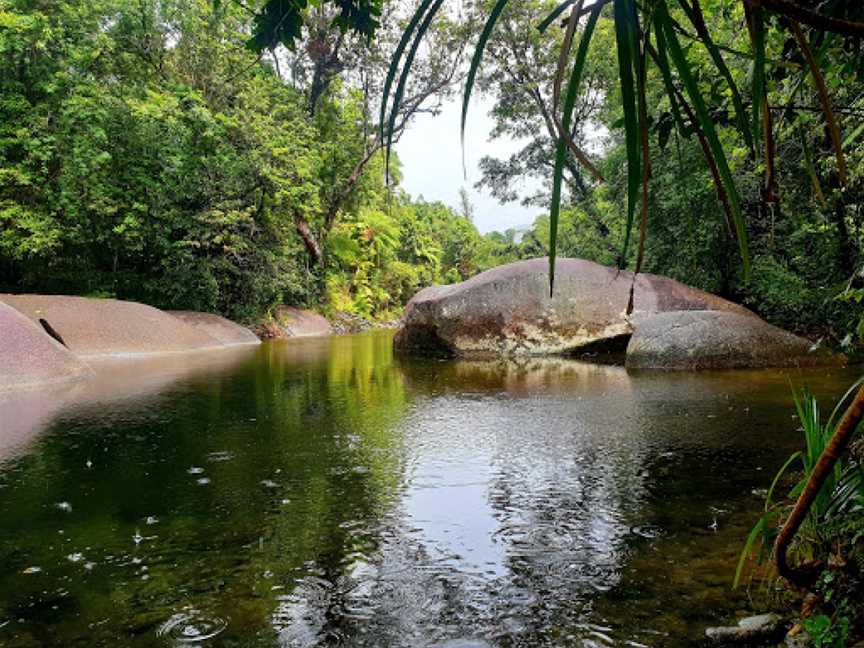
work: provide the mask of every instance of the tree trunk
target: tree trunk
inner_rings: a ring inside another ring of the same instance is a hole
[[[312,260],[312,265],[316,266],[320,264],[323,259],[323,249],[321,244],[318,240],[307,221],[302,216],[298,215],[294,217],[296,229],[304,244]]]

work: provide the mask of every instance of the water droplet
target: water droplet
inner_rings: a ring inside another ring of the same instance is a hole
[[[207,616],[195,609],[188,609],[169,618],[156,632],[158,637],[164,637],[179,643],[198,643],[206,641],[215,637],[227,628],[227,621],[216,616]]]
[[[55,504],[56,508],[65,512],[70,512],[72,511],[72,507],[71,503],[64,501]]]
[[[211,480],[207,477],[203,477],[196,480],[196,483],[200,485],[204,485],[209,484]]]
[[[67,559],[71,562],[75,562],[76,563],[81,561],[84,557],[83,553],[78,552],[74,552],[67,555]]]
[[[143,539],[143,537],[137,529],[136,531],[132,538],[135,545],[138,545]]]
[[[188,474],[193,475],[197,474],[201,474],[205,471],[203,467],[191,466],[187,471]]]
[[[279,487],[279,484],[276,482],[268,479],[264,479],[259,483],[266,488],[274,489]]]
[[[159,521],[157,517],[153,516],[149,516],[145,518],[145,523],[148,525],[154,525],[158,523]]]
[[[88,469],[92,468],[93,464],[93,462],[89,459],[88,458],[85,465],[87,469]]]
[[[22,571],[22,574],[31,574],[40,573],[42,570],[42,568],[37,566],[32,566],[27,568]]]

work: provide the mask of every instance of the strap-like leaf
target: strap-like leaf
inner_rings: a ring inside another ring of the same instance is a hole
[[[634,71],[637,49],[637,26],[635,0],[614,0],[614,11],[619,77],[624,115],[625,141],[627,160],[627,205],[625,237],[618,265],[623,268],[626,264],[627,255],[634,219],[635,206],[638,196],[640,180],[640,165],[638,115],[636,103]]]
[[[562,126],[556,146],[555,166],[553,174],[553,188],[550,212],[549,272],[550,280],[550,297],[554,288],[555,268],[555,262],[557,255],[557,236],[560,213],[561,193],[564,166],[567,152],[567,144],[565,138],[569,136],[573,112],[587,56],[588,48],[602,8],[601,3],[596,3],[592,9],[583,31],[566,90],[562,112]]]
[[[395,126],[407,82],[418,48],[444,0],[434,0],[433,4],[422,21],[406,58],[395,93],[387,127],[385,159],[385,170],[389,175],[389,165]]]
[[[553,22],[569,7],[577,0],[564,0],[559,4],[555,8],[537,27],[540,32],[544,33]]]
[[[718,172],[723,183],[728,200],[736,233],[743,265],[745,278],[749,280],[750,272],[749,247],[746,229],[741,209],[740,198],[714,124],[682,48],[664,3],[657,3],[656,14],[665,32],[669,53],[693,105],[700,126],[704,132],[717,166]]]
[[[805,36],[798,23],[792,19],[790,23],[790,28],[805,58],[816,86],[818,95],[826,121],[827,127],[837,163],[839,180],[842,185],[847,184],[848,178],[846,163],[842,147],[842,143],[838,120],[835,114],[824,78],[818,66]]]
[[[467,118],[468,107],[471,95],[476,78],[488,40],[494,28],[509,0],[497,0],[483,28],[474,51],[469,69],[464,91],[461,118],[461,127],[460,132],[464,148],[464,134]]]
[[[753,140],[744,105],[740,93],[732,75],[719,49],[712,38],[706,24],[699,0],[692,0],[692,8],[687,0],[679,0],[679,3],[696,31],[700,41],[706,48],[717,69],[726,81],[730,91],[738,128],[742,135],[748,148],[755,153]]]
[[[754,146],[758,145],[763,120],[761,115],[762,105],[765,100],[766,91],[765,80],[765,61],[766,57],[765,42],[766,35],[764,21],[763,11],[761,7],[756,7],[752,9],[748,9],[749,21],[748,25],[750,33],[754,56],[752,71],[752,94],[751,98],[752,104],[752,135]]]
[[[402,58],[403,53],[420,21],[426,13],[434,0],[424,0],[410,19],[408,24],[403,32],[396,49],[391,59],[385,80],[382,93],[380,115],[380,133],[381,143],[384,143],[385,126],[387,106],[390,96],[390,91]]]

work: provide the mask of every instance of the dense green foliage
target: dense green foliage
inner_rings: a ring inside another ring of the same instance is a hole
[[[781,21],[771,18],[766,45],[768,103],[772,120],[776,174],[769,189],[764,178],[767,163],[762,149],[751,152],[736,120],[735,96],[704,43],[682,26],[679,38],[722,143],[742,205],[753,270],[749,281],[742,271],[734,228],[727,220],[692,121],[683,116],[684,130],[675,127],[681,108],[670,103],[663,75],[654,66],[648,69],[645,82],[651,165],[644,270],[664,274],[741,302],[784,327],[847,341],[862,334],[862,263],[864,259],[864,127],[864,100],[860,42],[836,36],[810,34],[841,129],[848,177],[842,186],[817,93],[799,47]],[[618,68],[609,53],[617,50],[612,6],[605,7],[592,37],[570,136],[579,147],[589,151],[606,182],[598,182],[570,155],[564,170],[564,192],[558,239],[558,253],[614,263],[623,245],[628,189],[628,160]],[[538,195],[519,195],[518,183],[533,176],[550,182],[557,132],[552,120],[556,53],[563,37],[560,28],[541,32],[527,26],[538,25],[556,3],[534,0],[509,4],[487,47],[487,62],[480,83],[495,99],[496,134],[522,139],[525,148],[507,159],[484,158],[482,183],[503,200],[523,198],[528,205],[548,204],[549,185]],[[699,4],[737,89],[749,87],[753,72],[753,57],[741,4],[704,0]],[[541,216],[516,252],[519,257],[548,252],[549,218]],[[677,2],[669,2],[673,17],[685,26],[688,22]],[[626,260],[632,269],[637,253],[632,245]],[[672,80],[683,94],[683,82]]]
[[[0,286],[4,290],[90,294],[140,300],[162,307],[215,311],[250,321],[278,303],[315,304],[323,300],[370,317],[399,308],[420,286],[469,275],[476,267],[466,256],[479,236],[471,224],[451,210],[387,196],[380,153],[368,148],[367,107],[360,91],[336,77],[318,83],[315,110],[309,109],[310,91],[300,83],[285,84],[271,62],[259,61],[246,47],[248,16],[233,3],[103,0],[54,3],[35,0],[1,0],[0,9]],[[324,251],[323,259],[311,258],[300,234],[302,224]]]

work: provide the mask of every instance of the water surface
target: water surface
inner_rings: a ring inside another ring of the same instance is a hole
[[[94,383],[0,398],[0,646],[218,646],[502,647],[687,646],[709,626],[749,611],[747,594],[729,591],[738,549],[761,503],[760,491],[800,439],[790,403],[790,382],[809,385],[828,401],[840,395],[854,378],[854,371],[673,373],[635,372],[565,360],[487,363],[395,359],[388,333],[269,343],[257,349],[102,365]]]

